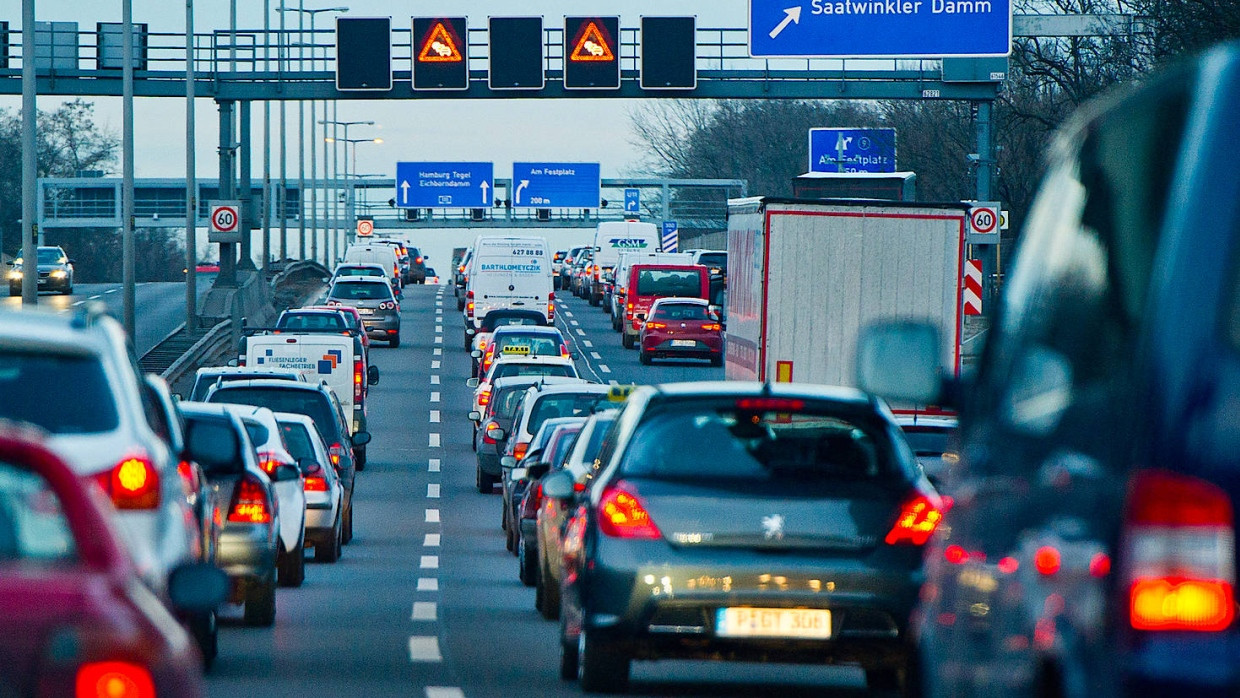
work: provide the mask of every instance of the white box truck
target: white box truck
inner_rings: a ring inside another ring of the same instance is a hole
[[[595,253],[588,277],[585,281],[587,290],[586,298],[592,307],[600,305],[606,293],[604,274],[609,270],[614,271],[621,253],[662,252],[661,237],[658,227],[654,224],[634,221],[611,221],[600,223],[597,228],[594,241]]]
[[[877,319],[912,318],[931,321],[943,328],[942,365],[960,367],[962,280],[968,207],[964,204],[935,204],[877,201],[802,200],[754,197],[729,200],[727,313],[725,371],[728,380],[814,383],[845,386],[855,386],[855,354],[860,331]]]

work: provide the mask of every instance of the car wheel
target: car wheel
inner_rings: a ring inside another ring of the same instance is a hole
[[[536,560],[532,551],[529,550],[525,536],[519,534],[518,539],[518,551],[519,579],[526,586],[535,586],[537,573]]]
[[[611,324],[613,331],[622,331],[622,324],[617,316],[613,315]]]
[[[560,640],[560,678],[565,681],[572,681],[578,679],[579,671],[579,659],[577,643],[564,637],[564,623],[561,621]]]
[[[710,359],[710,364],[714,367],[718,367],[722,366],[723,362],[723,356],[712,356]]]
[[[470,352],[472,349],[472,340],[471,336],[467,333],[465,333],[463,345],[466,352]]]
[[[506,548],[515,558],[518,554],[519,530],[518,532],[519,522],[514,522],[509,514],[506,536]]]
[[[315,546],[315,561],[321,563],[334,563],[339,560],[342,550],[342,545],[341,541],[342,533],[342,522],[339,518],[333,528],[332,540],[328,543]]]
[[[248,591],[244,609],[244,621],[247,626],[268,627],[274,625],[276,612],[276,584],[274,570],[262,583],[254,586]]]
[[[463,311],[465,306],[465,299],[461,296],[457,296],[457,311]]]
[[[600,305],[600,300],[592,291],[588,297],[589,305],[596,306]]]
[[[583,628],[578,640],[578,676],[583,691],[589,693],[617,693],[627,691],[631,665],[631,658],[613,643],[605,642],[592,638],[591,633]]]
[[[389,348],[399,348],[401,342],[399,334],[395,334],[390,336],[389,343]]]
[[[639,349],[639,363],[643,365],[651,365],[652,359],[649,353],[642,349]]]
[[[633,349],[635,345],[635,342],[632,336],[626,332],[622,334],[622,346],[626,349]]]
[[[354,457],[355,469],[359,472],[363,471],[365,468],[367,460],[366,452],[365,448],[360,450],[355,450]]]
[[[285,554],[279,565],[278,578],[279,586],[286,587],[299,587],[303,584],[305,577],[305,552],[304,543],[299,543],[295,548],[294,552]]]
[[[217,616],[215,610],[206,613],[193,615],[190,620],[190,629],[202,656],[204,671],[208,671],[212,668],[214,661],[218,654],[218,629]]]
[[[73,287],[74,286],[70,285],[63,290],[63,294],[66,295],[72,295],[73,293]]]
[[[486,494],[490,494],[493,490],[495,481],[494,477],[482,471],[480,464],[476,469],[476,486],[479,493]]]
[[[560,590],[558,584],[551,574],[544,557],[540,554],[540,560],[538,576],[536,582],[536,602],[539,613],[547,620],[557,620],[560,616]]]
[[[895,692],[904,698],[916,698],[921,696],[921,689],[920,678],[917,672],[917,658],[910,658],[906,666],[902,667],[889,667],[865,669],[867,687],[872,691]]]
[[[344,519],[342,523],[341,544],[349,544],[353,538],[353,509],[351,501],[345,512]]]

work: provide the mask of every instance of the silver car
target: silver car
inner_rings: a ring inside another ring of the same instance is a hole
[[[401,321],[399,303],[393,293],[390,285],[383,281],[368,277],[341,277],[333,283],[327,297],[327,305],[338,306],[350,306],[356,308],[361,317],[368,334],[372,339],[387,340],[392,348],[399,347]]]
[[[316,562],[334,563],[339,559],[342,549],[343,515],[345,508],[345,488],[330,460],[327,447],[313,419],[306,415],[280,412],[275,415],[292,456],[296,459],[304,477],[303,487],[306,501],[306,511],[304,528],[305,544],[314,547]]]

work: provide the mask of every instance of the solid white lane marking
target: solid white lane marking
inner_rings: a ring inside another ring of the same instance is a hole
[[[440,523],[440,509],[428,509],[425,510],[425,522],[430,523]]]
[[[609,373],[612,371],[611,370],[607,365],[603,364],[599,364],[598,369],[604,373]]]
[[[431,364],[432,371],[433,370],[442,368],[441,367],[441,361],[433,360]]]
[[[582,329],[578,328],[577,327],[576,332],[581,336],[586,336],[586,334]]]
[[[427,686],[425,690],[426,698],[465,698],[465,695],[461,688],[451,687]]]
[[[438,356],[442,355],[442,348],[437,348],[433,349],[433,355]]]
[[[409,638],[409,648],[410,658],[412,662],[438,662],[442,661],[442,656],[440,652],[438,638],[434,636],[413,636]]]
[[[424,592],[433,592],[439,590],[438,579],[436,578],[419,578],[417,585],[417,591]]]
[[[589,348],[593,348],[594,345],[593,345],[592,341],[588,340],[581,340],[581,344],[586,347]]]
[[[420,569],[438,569],[439,565],[439,557],[435,555],[423,555],[420,559]]]
[[[441,400],[441,393],[437,392],[432,392],[430,398],[430,403],[439,403]]]
[[[440,376],[438,375],[432,375],[430,381],[432,385],[439,385],[440,383]]]
[[[432,458],[433,459],[429,459],[428,470],[430,472],[440,472],[441,464],[441,460]]]
[[[436,410],[432,410],[430,413],[430,423],[440,423],[440,411]]]
[[[437,602],[414,602],[412,610],[411,619],[415,621],[435,621],[437,618]]]
[[[441,336],[436,336],[434,340],[434,343],[438,344],[442,344],[443,342],[443,337]]]
[[[439,433],[429,433],[429,447],[435,448],[436,447],[440,447],[441,444],[440,435]]]
[[[427,497],[432,499],[436,499],[440,497],[440,484],[432,483],[427,484]]]
[[[439,547],[441,542],[441,534],[435,533],[429,533],[424,535],[424,547]]]
[[[599,352],[595,351],[590,353],[592,358],[596,359],[597,360],[601,360],[602,356]]]
[[[91,300],[97,300],[101,298],[101,295],[95,295],[88,298]]]

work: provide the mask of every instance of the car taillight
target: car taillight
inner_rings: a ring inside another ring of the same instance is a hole
[[[555,308],[554,299],[554,292],[550,292],[548,296],[548,305],[547,314],[549,323],[554,321],[554,306]]]
[[[1129,592],[1130,623],[1135,630],[1220,632],[1230,627],[1234,618],[1235,553],[1233,512],[1230,500],[1222,489],[1200,479],[1160,470],[1139,472],[1133,479],[1128,498],[1123,540],[1125,552],[1124,565]]]
[[[567,348],[566,344],[562,343],[560,348],[561,352],[561,358],[570,358],[570,354]]]
[[[333,466],[339,466],[342,458],[345,453],[344,447],[338,442],[337,443],[333,443],[329,449],[329,458]]]
[[[86,663],[80,666],[76,678],[75,695],[79,698],[154,698],[156,694],[153,680],[149,670],[142,666],[128,662],[112,661]]]
[[[416,258],[416,263],[420,264],[423,263],[423,257],[420,256]]]
[[[354,360],[353,382],[354,386],[353,395],[354,402],[357,403],[361,401],[364,388],[364,376],[363,365],[360,358]]]
[[[660,322],[656,322],[646,321],[645,326],[649,329],[664,329],[668,326],[664,323]]]
[[[482,439],[485,444],[496,444],[497,440],[491,437],[489,434],[491,430],[499,428],[498,422],[492,420],[485,425],[482,429]]]
[[[152,510],[158,508],[161,500],[159,475],[150,460],[141,456],[132,456],[123,460],[111,469],[95,475],[96,481],[112,501],[117,510]]]
[[[258,452],[259,464],[262,470],[270,476],[274,474],[276,468],[283,464],[282,461],[277,458],[273,452]]]
[[[484,406],[488,404],[491,396],[491,392],[488,388],[488,390],[484,390],[479,393],[478,402],[479,406]]]
[[[529,446],[528,442],[519,442],[514,445],[513,456],[518,462],[524,458]]]
[[[228,522],[251,523],[269,523],[272,519],[272,513],[266,490],[262,485],[250,476],[245,476],[238,484],[234,494],[227,518]]]
[[[474,316],[475,305],[474,298],[474,291],[467,291],[467,301],[466,306],[467,316],[472,320]]]
[[[942,514],[926,496],[918,495],[902,506],[900,513],[891,529],[885,537],[886,544],[896,544],[906,542],[915,545],[923,545],[935,531],[942,519]]]
[[[605,536],[621,538],[656,539],[661,537],[661,533],[651,518],[638,496],[628,488],[626,483],[621,482],[607,488],[603,493],[598,506],[600,530]]]
[[[304,492],[327,492],[327,482],[324,476],[322,467],[317,464],[312,464],[306,469],[303,487]]]
[[[196,489],[195,477],[191,463],[182,459],[178,464],[177,471],[186,490],[187,495],[192,495]]]
[[[712,323],[702,324],[701,329],[704,331],[713,332],[722,330],[722,326],[720,324]]]

